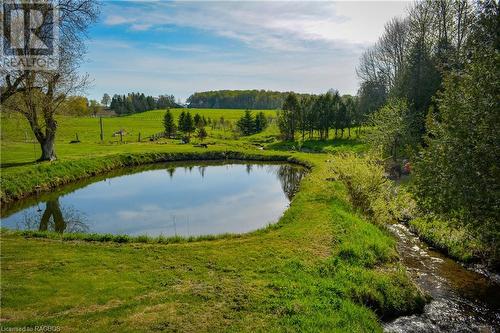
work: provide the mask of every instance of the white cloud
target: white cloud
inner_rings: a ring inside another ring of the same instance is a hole
[[[107,42],[108,48],[98,47],[89,47],[92,62],[84,67],[95,79],[90,94],[97,98],[104,92],[117,93],[140,90],[152,94],[171,93],[184,99],[195,91],[219,89],[265,89],[319,93],[333,87],[344,93],[355,93],[358,85],[355,69],[363,49],[375,42],[382,32],[385,24],[391,17],[404,15],[408,2],[354,2],[284,2],[147,2],[132,5],[111,3],[106,4],[104,24],[137,33],[170,32],[177,29],[189,28],[243,43],[247,48],[222,48],[197,40],[189,45],[190,40],[174,43],[158,42],[145,45],[138,41],[94,41],[98,43]],[[126,53],[119,48],[127,47]]]
[[[144,24],[133,24],[130,26],[130,30],[135,31],[145,31],[150,29],[152,25],[151,24],[147,24],[143,23]]]
[[[166,2],[146,3],[139,7],[127,7],[111,5],[111,13],[104,22],[110,25],[125,24],[130,25],[132,30],[147,29],[153,26],[160,28],[169,25],[194,28],[212,32],[225,37],[236,39],[256,48],[271,48],[279,50],[291,50],[304,49],[303,41],[326,43],[334,46],[340,43],[365,44],[375,42],[383,30],[384,25],[391,17],[402,15],[407,5],[405,1],[383,2],[297,2]]]

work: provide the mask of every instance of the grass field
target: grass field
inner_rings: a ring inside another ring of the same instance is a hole
[[[141,133],[141,141],[147,142],[149,136],[163,131],[162,120],[166,110],[155,110],[147,112],[121,117],[103,118],[104,140],[100,142],[100,127],[98,118],[90,117],[57,116],[58,125],[56,153],[60,152],[61,158],[70,158],[74,156],[87,156],[97,154],[106,153],[110,150],[116,152],[123,152],[136,151],[151,148],[143,145],[137,150],[131,145],[118,147],[120,140],[119,136],[111,136],[114,132],[124,129],[129,133],[123,137],[124,142],[131,144],[137,143]],[[31,131],[28,122],[18,114],[8,114],[2,113],[0,134],[1,144],[1,162],[4,167],[13,164],[30,162],[39,157],[40,153],[40,148]],[[243,114],[245,110],[227,109],[171,109],[176,119],[182,111],[189,111],[193,116],[197,113],[213,120],[218,120],[222,117],[234,124]],[[232,138],[232,134],[229,130],[217,129],[213,130],[207,125],[209,136],[208,141],[215,142]],[[261,110],[269,117],[276,117],[276,111],[269,110]],[[81,144],[68,143],[76,138],[77,133]],[[171,143],[175,143],[175,140],[166,140]],[[261,112],[255,109],[254,113]]]
[[[60,161],[35,165],[32,144],[22,142],[22,136],[7,135],[16,132],[13,119],[2,122],[2,189],[28,191],[37,185],[44,186],[80,178],[129,163],[146,163],[162,158],[184,158],[209,154],[214,158],[231,153],[239,158],[293,158],[312,167],[287,211],[277,224],[256,232],[244,235],[172,244],[94,242],[48,238],[33,238],[1,230],[2,309],[0,326],[4,327],[46,325],[60,325],[63,331],[127,332],[138,331],[204,331],[315,332],[319,331],[360,332],[381,331],[380,321],[399,314],[413,312],[422,308],[425,299],[412,283],[398,262],[394,239],[383,230],[361,217],[350,205],[343,184],[330,180],[330,168],[327,154],[295,152],[293,147],[270,140],[277,131],[274,127],[259,135],[237,140],[207,138],[214,143],[208,150],[170,141],[161,144],[147,142],[122,144],[98,143],[93,127],[96,119],[66,118],[67,124],[75,123],[86,136],[79,137],[84,143],[73,145],[65,143],[77,127],[63,129],[63,120],[57,146]],[[151,132],[159,131],[162,125],[147,119],[161,116],[162,110],[134,116],[104,120],[110,122],[126,122],[131,131],[142,131],[151,122]],[[315,151],[362,150],[364,145],[353,140],[334,140],[314,145]],[[265,150],[256,150],[255,142],[264,143]],[[234,112],[234,120],[242,111],[215,111]]]

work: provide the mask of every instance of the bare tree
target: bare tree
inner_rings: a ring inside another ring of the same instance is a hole
[[[53,47],[58,49],[59,57],[59,64],[53,68],[46,70],[31,67],[27,65],[33,53],[28,44],[17,50],[16,56],[25,61],[15,68],[1,67],[0,72],[1,76],[0,87],[1,97],[0,101],[5,110],[18,112],[26,118],[37,140],[40,144],[42,152],[39,161],[54,160],[56,156],[54,145],[57,126],[55,115],[61,106],[66,97],[81,91],[88,84],[88,76],[80,75],[77,70],[85,52],[84,42],[89,25],[97,19],[99,6],[96,0],[60,0],[52,3],[59,14],[58,21],[54,22],[46,19],[50,13],[41,11],[41,19],[44,23],[39,26],[35,32],[39,36],[44,36],[46,31],[55,28],[51,25],[59,24],[59,38],[51,40],[55,43]],[[28,10],[29,3],[22,2],[18,4],[20,9]],[[11,44],[20,41],[10,40]],[[23,39],[22,35],[16,38]]]

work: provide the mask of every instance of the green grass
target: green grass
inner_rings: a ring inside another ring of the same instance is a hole
[[[349,202],[345,187],[339,182],[331,181],[327,155],[272,150],[274,128],[263,133],[238,140],[218,140],[208,150],[174,143],[99,144],[95,142],[71,145],[58,141],[57,146],[60,162],[34,164],[26,144],[19,142],[2,142],[2,163],[12,163],[2,168],[2,194],[5,199],[19,197],[38,186],[49,188],[111,170],[117,167],[169,160],[194,159],[246,158],[264,160],[290,160],[309,165],[311,170],[302,183],[289,208],[276,225],[248,234],[188,239],[113,238],[108,235],[57,235],[49,233],[1,231],[1,323],[1,327],[47,325],[59,325],[66,331],[125,332],[140,331],[204,331],[315,332],[319,331],[358,332],[381,331],[380,320],[422,309],[425,300],[398,263],[394,237],[357,214]],[[342,142],[343,149],[362,149],[356,140]],[[255,144],[266,145],[266,150],[255,149]],[[2,133],[12,131],[3,123]]]
[[[123,129],[130,133],[123,138],[129,142],[137,142],[139,132],[143,139],[153,134],[163,131],[162,120],[166,110],[155,110],[121,117],[117,117],[103,118],[104,138],[105,142],[115,142],[119,141],[119,137],[112,137],[113,132]],[[60,143],[68,143],[75,138],[75,134],[78,133],[79,139],[85,143],[96,143],[100,141],[100,133],[99,118],[89,117],[76,117],[59,115],[57,118],[59,128],[56,139]],[[1,138],[2,142],[25,142],[26,136],[31,141],[33,137],[29,128],[27,121],[18,114],[4,114],[2,116],[2,123]],[[182,111],[189,111],[193,116],[197,113],[208,118],[218,121],[221,117],[234,123],[244,114],[244,110],[232,109],[171,109],[176,120]],[[262,110],[267,116],[276,117],[276,112],[271,110]],[[256,110],[252,113],[260,112],[260,110]],[[206,130],[211,130],[209,125]]]
[[[488,253],[488,245],[483,243],[469,231],[464,227],[450,221],[444,221],[440,219],[429,217],[422,217],[414,219],[409,222],[410,227],[423,239],[428,243],[446,253],[451,257],[463,262],[468,263],[478,261]],[[495,259],[491,253],[488,257],[493,260]]]

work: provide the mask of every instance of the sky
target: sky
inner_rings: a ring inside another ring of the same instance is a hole
[[[150,95],[171,94],[183,101],[193,93],[199,91],[226,89],[260,89],[309,93],[321,93],[333,88],[344,94],[355,94],[359,85],[355,70],[361,53],[376,42],[383,31],[384,24],[394,16],[404,16],[409,3],[402,1],[345,1],[341,2],[227,1],[220,2],[204,1],[105,1],[102,7],[99,21],[89,29],[86,60],[81,67],[82,72],[89,74],[92,82],[86,93],[89,98],[100,100],[103,94],[122,94],[134,91]]]

